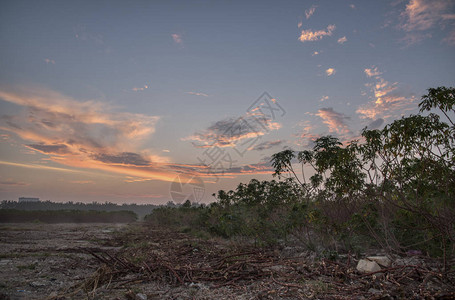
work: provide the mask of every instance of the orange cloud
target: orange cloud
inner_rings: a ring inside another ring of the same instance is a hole
[[[329,76],[330,76],[335,74],[336,72],[337,71],[333,68],[329,68],[325,71],[328,77]]]
[[[300,37],[298,39],[302,42],[312,41],[316,41],[321,39],[325,36],[331,36],[336,27],[335,25],[329,25],[326,30],[312,31],[311,29],[307,30],[302,30]]]
[[[368,78],[369,77],[378,76],[382,74],[382,73],[378,71],[377,67],[373,66],[370,68],[366,68],[364,71]]]
[[[329,96],[322,96],[320,100],[320,102],[322,102],[329,99]]]

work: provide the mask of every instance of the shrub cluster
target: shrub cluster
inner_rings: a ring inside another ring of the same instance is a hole
[[[401,253],[415,249],[432,256],[446,258],[453,255],[455,250],[455,126],[451,117],[455,110],[455,88],[439,87],[428,91],[422,98],[419,114],[401,118],[379,130],[363,129],[361,138],[343,145],[337,137],[327,136],[316,139],[312,149],[298,152],[287,150],[272,155],[272,164],[278,181],[261,181],[253,180],[247,184],[240,184],[235,191],[218,191],[216,202],[206,206],[192,207],[190,203],[177,208],[163,208],[156,210],[148,217],[149,221],[168,225],[187,226],[207,231],[224,237],[243,236],[265,243],[274,243],[281,240],[296,239],[311,249],[343,250],[355,250],[359,247],[374,245],[390,252]],[[436,113],[422,114],[437,108],[443,115],[444,121]]]

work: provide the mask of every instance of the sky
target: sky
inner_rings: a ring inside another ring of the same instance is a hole
[[[38,197],[42,200],[63,201],[165,204],[171,200],[179,204],[186,199],[206,203],[214,201],[212,194],[221,189],[231,189],[254,178],[272,180],[271,155],[284,149],[302,150],[310,148],[315,138],[330,134],[345,142],[358,138],[362,128],[379,129],[399,118],[417,112],[420,99],[429,87],[454,86],[455,72],[455,0],[335,1],[324,0],[254,1],[4,1],[0,1],[0,200],[15,200],[19,197]]]

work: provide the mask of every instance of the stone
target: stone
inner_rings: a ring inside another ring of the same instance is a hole
[[[375,261],[377,263],[381,266],[385,267],[389,267],[391,264],[391,260],[386,256],[370,256],[366,258],[371,261]]]
[[[137,293],[135,299],[138,300],[147,300],[147,295],[146,295],[142,293]]]
[[[371,261],[367,259],[360,259],[358,263],[356,268],[359,272],[364,273],[369,273],[379,271],[381,270],[380,266],[375,261]]]

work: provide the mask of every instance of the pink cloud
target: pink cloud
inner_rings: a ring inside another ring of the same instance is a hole
[[[317,6],[314,5],[309,8],[310,9],[305,10],[305,13],[306,19],[309,19],[314,13],[317,7]]]
[[[174,34],[171,35],[175,43],[179,44],[183,44],[182,36],[179,34],[174,33]]]
[[[350,133],[350,129],[346,123],[346,121],[350,119],[350,118],[341,113],[335,111],[333,108],[329,107],[330,108],[323,108],[319,109],[317,114],[316,115],[323,119],[324,125],[325,123],[328,127],[330,132],[335,132],[339,134],[346,134]]]
[[[326,30],[312,31],[311,29],[307,30],[302,30],[299,40],[302,42],[312,41],[316,41],[321,39],[325,36],[331,36],[336,27],[335,25],[329,25]]]

